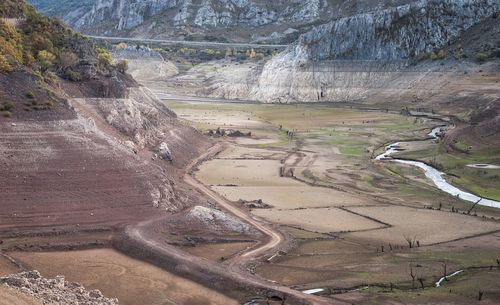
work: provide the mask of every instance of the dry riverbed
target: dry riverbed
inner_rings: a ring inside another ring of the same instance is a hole
[[[415,268],[427,289],[432,290],[434,280],[438,280],[446,263],[450,271],[466,268],[495,265],[499,248],[490,243],[499,239],[500,213],[494,209],[478,207],[469,216],[466,212],[471,205],[439,191],[430,184],[419,169],[372,161],[373,154],[387,143],[394,142],[395,133],[402,140],[425,138],[436,122],[425,118],[417,119],[390,113],[330,107],[322,105],[296,105],[292,106],[190,102],[167,102],[186,122],[206,131],[221,128],[253,133],[251,137],[223,138],[232,144],[213,159],[203,163],[195,174],[196,178],[236,205],[246,202],[262,202],[263,206],[250,208],[251,213],[264,221],[277,225],[295,239],[295,245],[285,253],[273,257],[270,263],[257,265],[256,271],[259,275],[299,289],[326,288],[320,294],[338,293],[366,285],[393,285],[402,290],[387,297],[396,303],[400,295],[407,297],[409,270]],[[346,301],[369,302],[373,294],[362,290],[345,294]],[[493,275],[478,268],[473,277],[486,280]],[[473,295],[464,284],[455,293]]]

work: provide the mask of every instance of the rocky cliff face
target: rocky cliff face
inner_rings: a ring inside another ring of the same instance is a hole
[[[295,48],[289,51],[299,56],[306,55],[308,59],[318,60],[331,59],[342,59],[385,60],[408,58],[416,56],[424,52],[430,52],[443,46],[476,23],[490,16],[500,9],[500,2],[493,0],[421,0],[405,5],[339,19],[318,27],[301,37]]]
[[[333,19],[379,8],[412,2],[413,0],[381,0],[373,1],[345,0],[282,0],[270,1],[246,0],[86,0],[95,2],[93,7],[84,14],[76,0],[66,0],[74,10],[62,9],[57,10],[46,4],[47,0],[29,0],[50,14],[58,15],[75,28],[86,33],[102,35],[124,35],[161,38],[167,38],[191,35],[209,35],[216,36],[221,33],[223,37],[231,39],[289,41],[296,39],[297,35],[310,29],[314,24],[321,24]]]
[[[231,27],[242,25],[254,27],[277,23],[292,23],[297,22],[304,23],[316,21],[320,14],[320,10],[325,7],[326,2],[319,0],[298,0],[286,1],[282,0],[266,3],[261,1],[247,0],[150,0],[143,1],[128,0],[98,0],[90,12],[78,19],[71,22],[77,28],[87,32],[100,32],[99,25],[104,23],[112,25],[108,29],[108,33],[132,30],[155,17],[160,18],[152,25],[165,24],[178,28],[189,26],[202,28]]]
[[[266,64],[253,95],[255,99],[278,102],[285,101],[345,100],[360,97],[359,92],[381,85],[394,72],[402,71],[408,63],[402,62],[396,67],[397,61],[414,59],[420,55],[443,48],[456,39],[471,26],[488,18],[500,9],[500,3],[495,0],[422,0],[404,5],[338,19],[320,26],[301,36],[299,40],[284,52]],[[318,69],[314,63],[321,60],[334,60],[329,64],[324,64],[328,69]],[[357,60],[347,64],[338,60]]]

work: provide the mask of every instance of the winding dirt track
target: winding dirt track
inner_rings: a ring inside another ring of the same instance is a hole
[[[175,247],[155,240],[150,238],[143,233],[150,224],[157,220],[152,220],[141,223],[136,226],[127,227],[127,235],[155,250],[159,253],[172,258],[176,261],[187,266],[195,265],[213,274],[217,274],[225,278],[229,281],[233,280],[242,283],[283,293],[314,305],[345,305],[348,303],[335,299],[305,294],[300,291],[268,281],[251,274],[244,269],[245,264],[275,249],[285,238],[281,233],[251,217],[252,216],[235,206],[225,199],[198,181],[190,174],[197,165],[213,156],[224,148],[224,144],[218,142],[186,167],[184,178],[185,182],[209,197],[235,216],[252,225],[268,237],[266,242],[258,244],[258,246],[246,252],[243,252],[232,258],[228,265],[218,264],[195,256],[189,255]]]
[[[210,198],[217,202],[221,206],[228,211],[239,218],[247,222],[266,235],[269,239],[266,243],[262,244],[258,247],[251,250],[251,251],[240,254],[240,257],[248,260],[259,257],[259,256],[264,254],[268,251],[275,249],[284,239],[283,235],[262,223],[256,220],[249,214],[235,206],[227,200],[204,185],[194,178],[190,173],[195,166],[208,157],[217,153],[223,148],[223,144],[220,142],[213,146],[205,153],[193,161],[188,165],[186,173],[184,177],[184,181],[197,189]]]

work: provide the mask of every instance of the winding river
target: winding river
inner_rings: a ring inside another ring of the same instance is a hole
[[[433,182],[436,187],[445,192],[460,199],[475,203],[479,205],[500,208],[500,202],[494,200],[483,198],[468,192],[461,190],[447,182],[444,177],[445,173],[441,172],[434,168],[422,162],[392,158],[391,155],[401,150],[399,142],[387,146],[385,152],[376,157],[375,159],[381,161],[387,161],[405,164],[417,167],[421,169],[425,172],[425,176]],[[443,127],[435,127],[428,135],[432,138],[436,139],[440,137]]]

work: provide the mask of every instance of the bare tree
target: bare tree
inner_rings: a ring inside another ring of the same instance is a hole
[[[446,262],[444,262],[444,266],[442,267],[444,267],[444,271],[442,272],[444,272],[443,277],[445,280],[446,281],[448,281],[447,274],[447,266]]]
[[[423,277],[419,277],[418,280],[420,283],[422,289],[424,289],[424,278]]]
[[[479,289],[478,296],[478,300],[481,301],[484,293],[484,291],[480,290]]]
[[[404,239],[405,239],[409,246],[409,248],[413,248],[416,242],[416,236],[412,237],[405,235],[403,235]]]
[[[410,275],[412,279],[412,289],[415,289],[415,279],[416,275],[413,272],[413,266],[414,265],[410,264]]]

